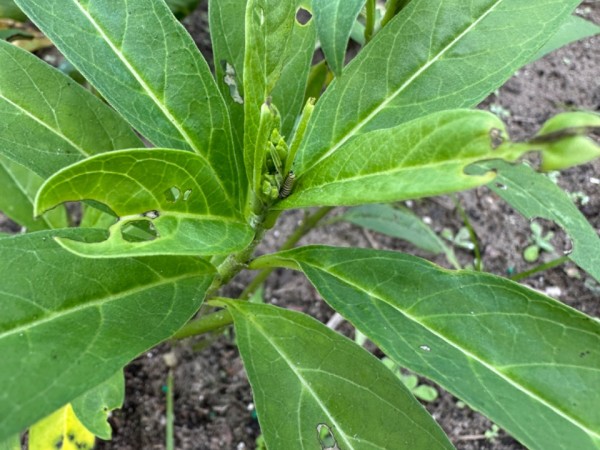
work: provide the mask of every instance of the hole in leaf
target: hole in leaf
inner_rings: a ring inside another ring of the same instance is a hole
[[[181,193],[180,189],[174,186],[164,191],[164,194],[166,201],[171,202],[175,202],[180,198],[181,194]]]
[[[328,425],[324,424],[317,424],[317,436],[322,449],[325,450],[339,450],[336,440],[331,429]]]
[[[188,200],[192,192],[192,191],[193,190],[189,189],[185,191],[183,195],[183,200],[186,201]]]
[[[224,70],[224,75],[223,80],[225,84],[229,87],[229,91],[233,101],[239,104],[243,104],[244,102],[243,98],[240,93],[238,86],[237,78],[235,68],[229,63],[225,61],[222,61],[221,64]]]
[[[312,18],[312,14],[307,10],[303,8],[299,8],[296,13],[296,19],[297,23],[303,26],[307,25],[310,22]]]
[[[141,242],[152,241],[158,237],[158,233],[153,223],[149,220],[137,220],[125,223],[121,229],[122,239],[128,242]]]

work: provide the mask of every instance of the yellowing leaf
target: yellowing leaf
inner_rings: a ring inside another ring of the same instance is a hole
[[[67,405],[38,422],[30,428],[29,437],[29,450],[78,450],[93,449],[95,440],[94,435],[79,421],[72,408],[71,403]]]

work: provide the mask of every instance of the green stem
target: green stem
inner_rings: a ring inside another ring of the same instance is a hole
[[[166,450],[174,450],[174,418],[173,395],[173,372],[170,368],[167,376],[166,409]]]
[[[541,264],[531,269],[513,275],[509,278],[514,281],[518,281],[527,278],[532,275],[561,265],[570,259],[566,255],[545,263]]]
[[[297,227],[280,248],[279,251],[289,250],[289,249],[293,248],[298,241],[318,224],[334,207],[322,207],[312,214],[308,216],[298,228]],[[248,299],[258,287],[262,285],[274,269],[275,268],[269,268],[261,270],[259,273],[247,286],[242,292],[239,297],[241,299]]]
[[[172,339],[178,340],[193,336],[215,331],[223,328],[231,324],[233,319],[228,310],[220,310],[216,312],[202,316],[199,319],[189,322],[179,330],[172,336]]]
[[[365,37],[365,41],[367,45],[373,36],[374,31],[376,10],[376,4],[375,0],[367,0],[366,7],[366,18],[364,35]]]
[[[386,11],[381,21],[381,27],[383,27],[411,1],[409,0],[388,0],[386,7]]]
[[[482,271],[482,265],[481,254],[480,250],[477,236],[471,224],[469,219],[460,202],[456,196],[452,196],[458,211],[469,233],[470,238],[474,246],[475,262],[475,271]]]

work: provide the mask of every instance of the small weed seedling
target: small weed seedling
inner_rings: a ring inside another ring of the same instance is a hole
[[[190,36],[162,0],[14,0],[88,82],[92,92],[28,52],[0,40],[0,209],[27,232],[0,236],[0,444],[18,447],[21,433],[28,429],[30,443],[47,448],[91,448],[96,437],[111,439],[107,414],[123,403],[123,366],[160,342],[232,328],[250,382],[265,446],[270,449],[419,450],[453,449],[452,443],[399,377],[368,351],[309,316],[251,296],[276,267],[302,272],[327,303],[395,363],[433,381],[483,413],[530,449],[597,449],[600,437],[597,391],[600,384],[600,322],[516,282],[476,270],[448,270],[409,254],[384,250],[295,244],[335,207],[386,204],[456,192],[486,185],[527,218],[550,219],[564,229],[574,243],[568,258],[595,279],[600,280],[600,238],[564,192],[536,170],[520,162],[530,151],[540,154],[540,171],[560,170],[598,158],[600,147],[588,136],[600,128],[600,115],[581,111],[564,112],[549,119],[533,137],[514,143],[499,116],[473,108],[524,65],[571,41],[597,33],[598,27],[572,14],[580,0],[388,0],[382,13],[374,0],[208,0],[213,57],[213,72]],[[255,257],[255,250],[283,211],[307,209],[305,220],[277,252]],[[243,269],[259,272],[238,298],[224,298],[222,289]],[[363,47],[346,66],[346,49],[350,35]],[[75,225],[64,203],[80,202],[81,218]],[[441,240],[429,236],[433,251],[445,251]],[[318,46],[326,61],[311,65]],[[451,240],[466,246],[464,232]],[[168,445],[178,446],[170,431]]]

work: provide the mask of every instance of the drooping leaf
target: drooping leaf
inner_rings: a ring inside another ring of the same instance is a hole
[[[94,447],[95,441],[94,434],[89,431],[79,420],[70,403],[63,407],[46,417],[32,426],[29,432],[28,445],[29,450],[52,450],[56,449],[67,450],[90,450]]]
[[[91,244],[61,239],[61,245],[83,256],[104,257],[162,254],[177,254],[208,255],[229,253],[249,245],[253,235],[252,230],[241,218],[223,183],[202,156],[188,151],[165,149],[138,149],[117,151],[94,156],[64,169],[53,176],[42,186],[36,200],[36,214],[65,201],[92,199],[108,206],[120,219],[111,229],[110,237],[105,241]],[[145,223],[156,232],[156,239],[135,242],[127,239],[123,234],[131,224]]]
[[[268,305],[229,301],[226,304],[234,319],[237,341],[252,387],[262,432],[269,448],[298,448],[319,450],[325,447],[319,442],[319,431],[325,426],[341,449],[389,449],[424,450],[453,448],[437,424],[418,403],[396,376],[379,361],[359,346],[306,315]]]
[[[486,172],[492,170],[496,172],[496,179],[487,186],[513,207],[527,219],[542,218],[554,221],[562,227],[572,241],[572,251],[568,255],[570,259],[600,282],[600,238],[594,229],[562,189],[546,177],[535,172],[532,168],[525,164],[512,165],[501,161],[491,161],[483,163],[478,163],[468,171],[482,170]]]
[[[532,60],[533,61],[541,58],[547,54],[568,44],[600,33],[600,27],[592,22],[590,21],[574,15],[568,17],[562,24],[555,34],[544,45],[536,54]]]
[[[63,207],[51,211],[37,218],[34,218],[33,205],[35,194],[43,182],[42,178],[26,168],[8,159],[0,154],[0,186],[2,186],[2,195],[0,195],[0,210],[10,218],[22,226],[27,228],[28,231],[34,231],[68,226],[66,211]]]
[[[313,7],[318,37],[325,57],[331,69],[337,76],[341,75],[348,42],[352,29],[359,13],[364,5],[366,0],[313,0]]]
[[[246,9],[245,55],[243,73],[245,126],[244,143],[244,157],[247,175],[255,189],[262,183],[257,177],[255,161],[263,161],[267,146],[260,138],[261,108],[266,104],[274,104],[283,121],[280,132],[284,137],[289,133],[303,105],[304,94],[314,48],[315,28],[312,20],[303,26],[296,18],[297,10],[305,5],[305,0],[249,0]]]
[[[552,299],[508,280],[481,272],[447,271],[419,258],[395,252],[311,246],[259,258],[250,267],[284,266],[303,271],[325,300],[399,364],[432,379],[486,415],[531,449],[596,449],[600,436],[600,410],[595,407],[597,387],[600,383],[600,326],[599,322]]]
[[[352,138],[372,130],[393,127],[413,119],[444,109],[472,107],[505,82],[520,67],[528,62],[538,50],[559,27],[578,4],[579,0],[566,0],[558,3],[553,0],[470,0],[412,0],[396,17],[387,24],[344,70],[344,75],[334,81],[318,103],[302,147],[299,152],[294,170],[301,175],[307,172],[320,161],[333,154]]]
[[[170,336],[186,322],[200,306],[206,291],[214,279],[215,271],[211,265],[196,257],[156,257],[113,259],[97,259],[81,258],[61,248],[53,239],[58,236],[93,241],[103,239],[107,234],[100,230],[71,229],[58,231],[44,231],[0,239],[0,353],[3,359],[0,368],[0,441],[20,431],[103,382],[139,354]]]
[[[70,61],[108,101],[115,109],[156,146],[191,150],[204,156],[212,164],[230,194],[240,195],[238,171],[243,169],[243,163],[233,151],[231,131],[226,107],[207,64],[189,35],[172,14],[163,1],[147,0],[119,0],[110,2],[49,0],[17,0],[18,4]]]
[[[44,178],[64,167],[92,154],[123,148],[144,146],[128,124],[110,108],[88,91],[60,72],[29,53],[0,40],[0,154],[20,164]]]
[[[463,168],[479,160],[494,158],[514,159],[524,152],[525,148],[498,144],[505,134],[504,123],[493,114],[478,110],[454,110],[436,113],[393,128],[374,131],[355,138],[302,176],[298,177],[291,195],[276,206],[283,209],[320,205],[354,205],[369,203],[389,202],[434,195],[471,188],[489,182],[494,177],[492,173],[479,176],[466,175]]]
[[[71,405],[76,416],[89,431],[100,438],[106,440],[110,440],[112,436],[112,430],[107,420],[111,411],[121,407],[124,401],[125,395],[125,383],[123,371],[119,370],[111,377],[99,385],[86,392],[74,400]]]
[[[340,216],[336,216],[336,220],[341,219],[386,235],[407,241],[419,248],[435,254],[445,253],[450,249],[439,236],[415,214],[407,208],[389,205],[390,204],[373,204],[355,207],[349,209]]]

